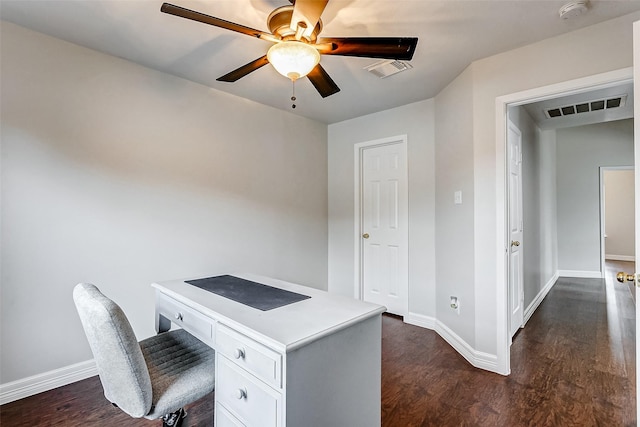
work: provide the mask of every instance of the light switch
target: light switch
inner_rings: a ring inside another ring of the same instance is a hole
[[[456,191],[454,194],[454,204],[462,204],[462,192],[460,191]]]

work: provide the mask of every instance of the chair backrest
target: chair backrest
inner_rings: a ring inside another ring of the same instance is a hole
[[[132,417],[142,417],[150,411],[152,403],[152,386],[148,370],[141,350],[132,328],[124,313],[119,306],[101,293],[95,285],[80,282],[73,290],[73,298],[95,360],[106,398]]]

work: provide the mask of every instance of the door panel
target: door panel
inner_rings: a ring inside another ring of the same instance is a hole
[[[508,121],[508,132],[507,136],[509,155],[509,231],[510,235],[509,278],[510,332],[512,338],[522,325],[524,313],[523,278],[523,209],[522,186],[522,139],[520,130],[512,123]]]
[[[366,148],[362,150],[361,176],[362,200],[362,279],[363,299],[386,306],[389,312],[403,316],[407,312],[408,264],[407,178],[406,163],[406,145],[398,143]]]

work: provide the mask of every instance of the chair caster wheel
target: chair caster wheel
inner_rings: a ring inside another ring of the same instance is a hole
[[[163,422],[163,427],[180,427],[184,418],[186,418],[187,413],[184,410],[184,408],[180,408],[179,410],[169,414],[167,414],[162,418]]]

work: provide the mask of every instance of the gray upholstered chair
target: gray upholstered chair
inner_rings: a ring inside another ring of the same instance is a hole
[[[74,287],[73,298],[94,357],[105,396],[108,400],[132,417],[152,419],[162,418],[165,426],[179,426],[185,415],[182,407],[214,391],[214,350],[183,330],[166,332],[138,342],[132,328],[125,315],[118,305],[105,296],[92,284],[81,283]]]

